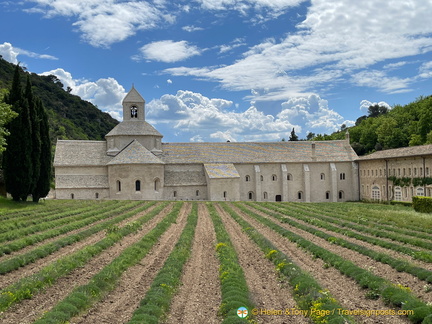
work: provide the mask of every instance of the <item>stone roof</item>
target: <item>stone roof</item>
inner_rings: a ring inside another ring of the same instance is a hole
[[[56,144],[56,149],[54,162],[54,166],[105,166],[112,158],[106,154],[107,147],[105,141],[72,140],[58,140]]]
[[[220,163],[222,164],[204,164],[204,167],[209,178],[211,179],[232,178],[239,178],[240,176],[238,172],[233,164],[224,164]]]
[[[187,163],[273,163],[296,162],[337,162],[352,161],[358,158],[354,150],[343,140],[339,141],[322,141],[316,142],[304,141],[270,142],[262,142],[258,143],[250,142],[198,143],[162,143],[162,149],[163,153],[160,157],[166,164]],[[315,142],[315,153],[312,157],[313,150],[311,145]]]
[[[136,140],[134,140],[129,144],[113,158],[107,165],[131,164],[163,164],[163,162],[152,153],[143,146]]]
[[[122,102],[122,103],[129,102],[145,102],[144,98],[140,95],[138,91],[132,85],[132,88],[125,97]]]
[[[123,121],[114,127],[106,136],[107,137],[111,136],[124,135],[137,136],[150,135],[163,137],[155,128],[145,121],[139,120],[127,120]]]
[[[432,144],[428,144],[430,145],[415,146],[393,149],[378,151],[368,155],[360,157],[356,160],[361,161],[369,160],[384,159],[411,157],[417,156],[432,155]]]

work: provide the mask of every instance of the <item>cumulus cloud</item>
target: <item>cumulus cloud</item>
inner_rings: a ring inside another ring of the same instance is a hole
[[[152,61],[158,61],[168,63],[172,63],[185,60],[193,56],[200,55],[202,50],[195,46],[190,44],[186,41],[179,41],[175,42],[171,40],[165,40],[163,41],[158,41],[147,44],[141,47],[140,52],[142,53],[139,55],[134,57],[134,59],[138,60],[142,58]]]
[[[208,98],[199,93],[188,91],[179,91],[174,95],[165,95],[148,103],[146,107],[148,120],[153,124],[166,124],[169,128],[181,133],[190,134],[190,141],[275,141],[288,136],[293,126],[299,134],[308,130],[318,133],[329,133],[339,129],[344,122],[347,126],[354,125],[353,121],[348,121],[328,107],[328,102],[316,95],[311,95],[307,97],[293,98],[283,103],[280,107],[280,111],[275,115],[267,114],[252,105],[245,112],[237,112],[232,109],[236,106],[232,101],[218,98]]]
[[[18,63],[17,55],[22,55],[34,58],[43,59],[57,60],[57,58],[51,55],[45,54],[40,54],[12,46],[12,44],[7,42],[2,43],[4,44],[0,44],[0,55],[2,55],[5,60],[11,63],[16,64]]]
[[[376,105],[385,107],[389,109],[392,109],[392,107],[387,103],[383,101],[376,103],[378,102],[372,102],[368,100],[362,100],[360,103],[360,110],[364,112],[367,112],[369,107],[371,106],[375,106]]]
[[[61,68],[41,73],[41,75],[55,75],[63,84],[65,88],[69,87],[72,89],[70,93],[77,95],[83,99],[91,102],[103,111],[107,112],[114,118],[121,120],[122,105],[121,103],[126,93],[124,88],[113,78],[102,78],[94,82],[82,79],[74,79],[70,73]]]

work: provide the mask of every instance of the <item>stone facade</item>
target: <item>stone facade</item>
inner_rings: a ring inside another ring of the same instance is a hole
[[[133,87],[123,101],[123,121],[106,135],[106,141],[57,141],[54,164],[56,181],[56,199],[110,199],[161,200],[274,201],[333,202],[359,199],[359,175],[356,161],[358,157],[349,144],[349,140],[317,142],[301,141],[293,142],[241,143],[162,143],[162,135],[152,126],[145,121],[145,101]]]
[[[412,196],[427,196],[432,197],[432,188],[430,184],[425,184],[428,179],[432,177],[432,145],[423,145],[375,152],[375,153],[362,157],[358,159],[360,179],[360,199],[370,200],[389,201],[393,200],[400,201],[412,201]],[[400,182],[395,184],[394,181]]]

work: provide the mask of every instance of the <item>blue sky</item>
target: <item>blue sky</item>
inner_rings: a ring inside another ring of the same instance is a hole
[[[121,121],[121,100],[133,84],[146,100],[146,119],[164,135],[164,142],[215,141],[274,141],[289,137],[292,127],[302,139],[308,132],[329,133],[340,128],[341,124],[352,125],[358,117],[365,114],[369,105],[376,103],[390,106],[412,102],[418,97],[432,95],[432,2],[428,0],[331,0],[196,0],[192,1],[62,0],[46,0],[0,1],[0,54],[11,63],[21,62],[31,73],[54,74],[75,93]]]

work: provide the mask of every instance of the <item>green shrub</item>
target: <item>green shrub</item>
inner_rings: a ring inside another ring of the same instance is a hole
[[[415,211],[425,213],[432,213],[432,198],[428,197],[418,196],[414,196],[412,199],[413,203],[414,204],[412,204]]]

